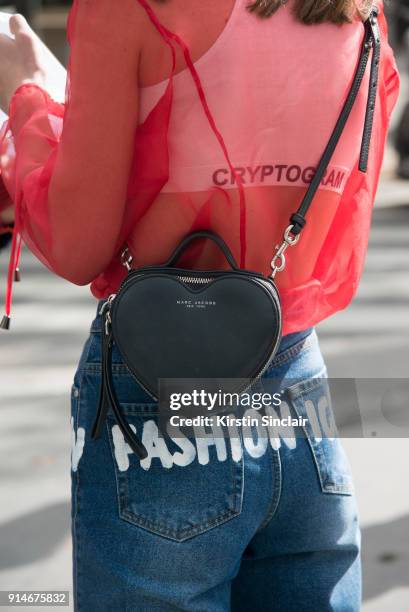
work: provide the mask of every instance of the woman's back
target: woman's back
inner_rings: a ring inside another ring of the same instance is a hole
[[[178,33],[189,47],[192,60],[196,62],[200,58],[215,44],[228,25],[233,12],[237,6],[236,0],[212,0],[205,2],[186,0],[172,0],[165,2],[150,0],[148,4],[153,10],[162,24],[172,31]],[[163,46],[163,39],[155,29],[149,25],[149,20],[143,8],[135,1],[135,19],[147,25],[143,29],[144,36],[140,42],[142,49],[139,71],[139,83],[141,87],[150,86],[169,77],[171,65],[169,50]],[[182,71],[186,66],[183,56],[179,53],[177,57],[176,72]]]
[[[117,254],[126,240],[138,265],[164,261],[183,236],[194,229],[211,229],[226,239],[242,266],[267,273],[271,259],[291,213],[297,209],[331,133],[353,79],[364,30],[361,20],[340,26],[328,22],[306,26],[293,17],[294,0],[290,0],[267,20],[247,11],[247,0],[209,2],[125,0],[115,12],[107,1],[84,5],[77,1],[73,5],[68,30],[72,51],[63,141],[57,152],[50,143],[50,130],[54,133],[57,146],[61,133],[63,114],[45,100],[44,116],[54,116],[47,129],[37,108],[32,142],[36,163],[44,154],[45,143],[48,163],[42,169],[42,190],[20,191],[41,219],[25,233],[29,244],[49,266],[76,282],[92,282],[93,294],[100,299],[115,291],[124,273]],[[381,13],[382,50],[379,87],[368,173],[364,175],[357,168],[370,75],[367,71],[353,112],[311,209],[303,237],[278,280],[285,307],[284,333],[304,329],[347,304],[355,291],[361,271],[368,234],[370,214],[379,174],[388,121],[397,93],[397,73],[386,37],[386,23]],[[201,267],[222,265],[212,246],[194,246],[184,263]],[[5,179],[15,188],[13,156],[3,168]],[[89,239],[85,245],[76,216],[81,208]],[[53,246],[47,245],[47,227],[52,225]],[[175,75],[169,80],[172,70],[172,48],[175,54]],[[32,172],[32,158],[27,157],[27,171]],[[98,110],[99,123],[92,119]]]

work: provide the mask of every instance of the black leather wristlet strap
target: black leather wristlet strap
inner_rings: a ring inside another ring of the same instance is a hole
[[[105,366],[106,368],[105,373],[106,389],[115,418],[126,442],[127,442],[131,449],[141,460],[146,458],[148,454],[146,449],[140,440],[131,428],[122,412],[122,410],[115,391],[112,374],[112,341],[110,341],[107,352]]]
[[[110,399],[107,392],[106,385],[106,371],[108,356],[108,352],[110,349],[110,345],[112,342],[112,334],[108,335],[103,331],[101,332],[102,354],[102,367],[100,391],[98,406],[96,417],[92,427],[91,438],[96,439],[100,437],[104,425],[110,408]]]
[[[127,421],[123,413],[115,390],[112,373],[112,346],[113,340],[111,330],[107,334],[102,329],[102,370],[100,394],[96,417],[92,428],[91,439],[99,439],[110,407],[112,408],[113,414],[126,442],[137,456],[141,459],[147,458],[147,452],[141,441],[133,431]]]
[[[367,167],[370,143],[373,123],[378,80],[380,53],[380,37],[377,19],[378,9],[374,6],[369,17],[364,24],[365,31],[358,63],[350,90],[329,141],[319,163],[313,178],[297,211],[291,215],[290,220],[292,226],[291,233],[295,236],[300,234],[306,223],[305,216],[310,207],[330,162],[352,110],[364,77],[370,55],[372,50],[372,56],[368,98],[366,110],[359,164],[359,170],[365,172]]]

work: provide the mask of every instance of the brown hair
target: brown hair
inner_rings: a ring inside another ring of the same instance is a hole
[[[321,23],[327,21],[339,24],[350,22],[357,14],[364,20],[369,14],[372,4],[372,0],[331,0],[295,0],[293,9],[296,19],[305,24]],[[247,6],[248,10],[255,13],[261,17],[267,18],[274,14],[282,5],[286,4],[287,0],[256,0]]]

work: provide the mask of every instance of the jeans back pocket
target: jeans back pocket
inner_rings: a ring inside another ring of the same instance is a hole
[[[158,535],[177,541],[182,541],[205,532],[239,515],[241,511],[243,491],[243,461],[234,461],[227,442],[224,438],[212,437],[210,433],[192,438],[182,435],[170,438],[167,434],[161,435],[158,427],[157,404],[139,404],[122,403],[121,407],[130,425],[140,437],[148,451],[148,457],[142,461],[131,451],[113,417],[108,417],[107,426],[116,475],[120,518]]]
[[[327,378],[315,377],[296,384],[288,388],[286,392],[288,400],[298,417],[304,419],[303,430],[307,438],[317,470],[320,485],[323,492],[333,494],[352,495],[354,490],[350,465],[338,434],[332,407],[328,382]]]

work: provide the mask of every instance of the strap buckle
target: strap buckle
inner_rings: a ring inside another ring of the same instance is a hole
[[[286,229],[284,233],[283,241],[280,245],[276,245],[276,253],[271,262],[271,266],[272,272],[270,278],[274,279],[277,273],[283,271],[286,265],[286,258],[285,253],[288,247],[295,246],[298,242],[300,238],[300,234],[294,235],[291,232],[294,226],[295,225],[291,224]]]
[[[121,264],[126,268],[128,272],[132,269],[133,258],[130,252],[128,247],[126,247],[121,253]]]

